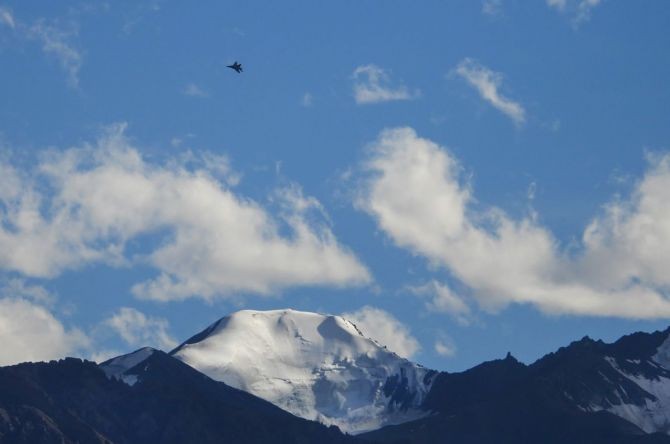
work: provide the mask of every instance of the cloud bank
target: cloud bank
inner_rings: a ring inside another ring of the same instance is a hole
[[[322,285],[341,287],[365,284],[372,280],[367,270],[350,250],[338,243],[316,199],[303,196],[298,185],[278,190],[274,198],[280,208],[276,216],[257,202],[235,193],[232,187],[240,177],[230,172],[226,159],[211,154],[195,158],[170,160],[162,164],[147,161],[124,135],[124,125],[116,125],[94,144],[57,151],[44,152],[35,168],[20,168],[0,159],[0,269],[17,272],[25,276],[48,278],[92,264],[106,264],[117,268],[143,262],[158,271],[155,277],[136,284],[131,290],[139,297],[164,301],[194,297],[209,299],[240,293],[270,294],[288,287]],[[134,245],[130,254],[128,244]]]
[[[670,318],[670,301],[667,296],[670,285],[670,190],[670,154],[650,159],[649,169],[627,200],[615,200],[585,228],[578,252],[562,249],[549,230],[541,225],[533,213],[516,221],[496,207],[475,211],[471,186],[461,178],[459,163],[446,149],[429,140],[419,137],[410,127],[384,130],[369,149],[370,155],[364,166],[366,172],[356,205],[371,216],[396,245],[429,260],[431,264],[444,268],[465,285],[482,308],[494,312],[510,304],[531,304],[546,313],[634,318]],[[447,299],[451,310],[459,306],[451,299]]]

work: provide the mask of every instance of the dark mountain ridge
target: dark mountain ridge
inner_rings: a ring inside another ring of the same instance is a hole
[[[137,376],[137,381],[131,386],[115,378],[108,378],[100,367],[94,363],[72,358],[46,363],[28,363],[0,368],[0,442],[23,443],[143,443],[151,442],[172,443],[196,442],[201,443],[314,443],[347,443],[353,440],[334,428],[298,418],[263,400],[215,381],[162,352],[154,351],[150,356],[129,370]]]
[[[648,406],[661,403],[667,413],[669,405],[655,394],[645,389],[644,380],[659,384],[670,381],[670,371],[657,362],[659,352],[668,337],[670,329],[651,333],[634,333],[609,344],[586,337],[547,355],[530,365],[522,364],[509,354],[503,359],[487,362],[460,373],[439,373],[422,407],[434,414],[414,422],[388,427],[365,434],[363,438],[382,442],[405,443],[436,443],[445,442],[468,443],[506,443],[531,442],[554,443],[670,443],[670,437],[663,425],[653,430],[645,430],[638,424],[611,412],[622,406],[639,407],[640,412],[654,414]]]

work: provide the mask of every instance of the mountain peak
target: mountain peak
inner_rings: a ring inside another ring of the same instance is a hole
[[[143,347],[133,352],[110,359],[100,364],[100,367],[109,379],[119,379],[132,386],[137,381],[137,377],[130,373],[132,369],[148,359],[150,357],[159,350],[149,347]]]
[[[317,420],[328,425],[336,425],[347,432],[356,433],[393,423],[397,423],[418,417],[413,407],[418,408],[430,385],[430,377],[424,383],[424,377],[429,371],[400,357],[364,335],[353,323],[339,316],[285,309],[267,311],[241,310],[219,320],[175,349],[171,354],[214,379],[249,392],[269,401],[303,418]]]

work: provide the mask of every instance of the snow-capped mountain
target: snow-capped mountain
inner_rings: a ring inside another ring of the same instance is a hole
[[[497,419],[487,427],[494,437],[498,427],[517,420],[519,413],[538,426],[538,434],[549,427],[559,418],[584,428],[574,436],[590,433],[600,437],[597,422],[605,414],[610,416],[608,428],[614,435],[661,434],[670,439],[670,331],[628,334],[611,345],[585,337],[526,366],[509,355],[504,359],[488,362],[461,373],[434,372],[404,359],[363,335],[353,323],[341,317],[289,310],[261,311],[244,310],[223,318],[172,351],[172,356],[214,379],[262,398],[300,417],[339,427],[343,431],[356,434],[377,430],[371,434],[374,439],[413,436],[416,442],[430,442],[435,433],[458,440],[468,435],[471,426],[485,423],[492,414]],[[107,376],[132,386],[141,378],[149,359],[157,350],[144,348],[99,365]],[[384,426],[397,425],[386,432]],[[418,439],[419,428],[425,436]]]
[[[363,335],[353,323],[341,317],[289,310],[259,311],[243,310],[221,319],[173,350],[170,354],[214,379],[256,395],[300,417],[336,426],[349,433],[358,433],[391,424],[397,424],[425,416],[426,412],[419,409],[430,388],[435,372],[408,361]]]
[[[571,384],[565,386],[564,396],[577,405],[582,410],[592,412],[607,411],[629,421],[648,433],[659,432],[670,434],[670,338],[668,334],[670,330],[650,334],[637,333],[623,337],[613,344],[609,344],[585,338],[538,361],[538,367],[544,367],[573,380]],[[576,382],[581,381],[581,388]]]
[[[670,331],[630,334],[611,344],[585,337],[527,366],[510,355],[457,373],[435,372],[409,362],[361,334],[354,324],[340,317],[286,310],[270,311],[242,311],[221,319],[174,350],[170,355],[148,347],[98,364],[74,359],[0,367],[0,442],[109,442],[128,443],[147,442],[350,443],[359,442],[430,444],[438,442],[515,444],[519,442],[613,444],[670,444]],[[294,416],[288,412],[338,427],[357,436],[344,435],[336,428]]]

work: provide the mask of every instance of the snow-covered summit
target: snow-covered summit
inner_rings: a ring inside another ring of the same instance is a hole
[[[414,419],[423,414],[417,409],[429,389],[433,372],[402,358],[363,335],[353,323],[341,317],[286,309],[269,311],[242,310],[219,320],[172,351],[172,355],[212,378],[265,399],[300,417],[336,425],[346,432],[357,433]]]

